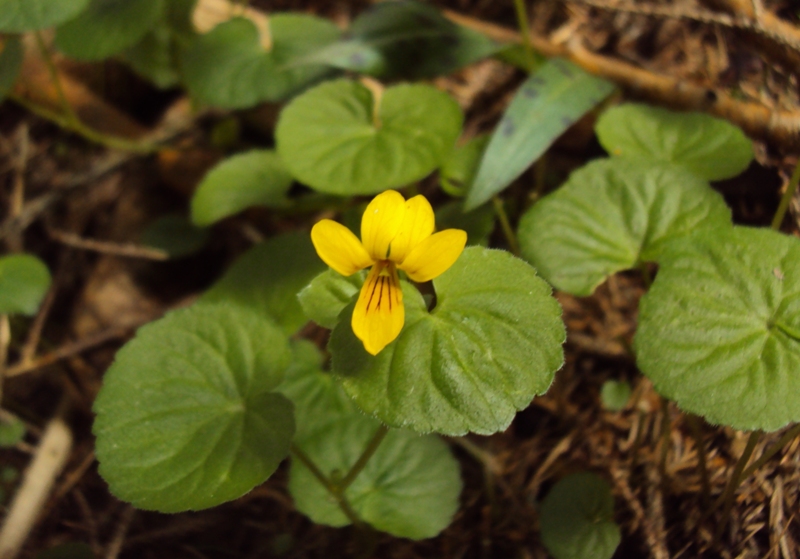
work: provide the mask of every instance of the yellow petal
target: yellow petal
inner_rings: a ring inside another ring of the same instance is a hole
[[[371,257],[375,260],[387,260],[391,243],[399,232],[404,220],[405,210],[405,200],[401,194],[392,190],[388,190],[375,197],[368,205],[362,217],[361,228],[361,238],[364,246]]]
[[[424,196],[418,195],[405,202],[405,215],[399,233],[391,243],[390,259],[396,262],[401,263],[413,248],[434,232],[434,213],[430,204]]]
[[[404,323],[404,308],[402,298],[402,293],[397,272],[392,262],[387,265],[379,262],[371,270],[362,288],[352,316],[351,325],[355,334],[362,342],[367,352],[375,356],[399,335]]]
[[[466,232],[456,229],[448,229],[437,233],[425,239],[415,247],[411,251],[399,267],[406,272],[411,279],[417,282],[423,282],[431,280],[446,271],[457,259],[463,250],[467,239]]]
[[[348,276],[368,266],[372,265],[373,261],[357,237],[346,227],[332,220],[324,219],[315,224],[311,231],[311,238],[318,255],[326,264],[344,276]]]

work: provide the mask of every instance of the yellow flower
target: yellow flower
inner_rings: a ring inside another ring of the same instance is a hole
[[[399,335],[404,323],[404,311],[401,288],[397,270],[403,270],[414,282],[426,282],[440,275],[454,263],[464,249],[467,237],[463,230],[449,229],[434,234],[434,213],[428,201],[421,194],[406,201],[400,193],[390,190],[377,195],[367,207],[362,217],[360,241],[347,227],[326,218],[315,224],[311,232],[312,241],[320,258],[338,273],[349,276],[369,266],[373,266],[362,288],[352,316],[352,329],[370,354],[376,355]]]

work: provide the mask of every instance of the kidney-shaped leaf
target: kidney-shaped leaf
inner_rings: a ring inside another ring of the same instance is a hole
[[[730,227],[730,211],[720,194],[710,188],[706,181],[680,168],[652,163],[638,163],[623,159],[602,159],[590,163],[572,174],[563,186],[534,205],[522,218],[519,225],[519,241],[523,256],[556,288],[580,296],[590,295],[609,275],[647,261],[657,261],[666,242],[700,227]]]
[[[252,206],[285,207],[289,202],[286,196],[293,180],[278,155],[273,150],[254,150],[249,152],[233,156],[223,161],[209,171],[198,187],[191,201],[192,220],[196,225],[205,226]]]
[[[51,283],[51,276],[47,267],[42,261],[32,255],[20,254],[0,257],[0,314],[15,314],[34,315],[37,311],[41,302]]]
[[[162,15],[164,8],[164,0],[90,0],[89,7],[77,17],[59,26],[56,32],[55,44],[63,52],[72,58],[84,60],[102,60],[118,53],[138,42],[154,25]]]
[[[288,335],[293,334],[308,321],[297,299],[297,293],[327,267],[318,257],[307,233],[291,233],[274,237],[252,248],[238,259],[218,282],[202,296],[202,301],[228,301],[253,309],[277,322]]]
[[[202,304],[170,313],[162,319],[141,328],[136,337],[117,353],[115,362],[105,375],[103,387],[93,407],[97,417],[93,428],[101,474],[109,484],[112,493],[142,509],[169,512],[203,509],[234,499],[266,480],[288,453],[294,430],[292,403],[274,390],[281,382],[290,358],[288,343],[277,325],[253,312],[234,305]]]
[[[621,538],[619,526],[614,522],[614,502],[608,483],[594,473],[582,472],[569,475],[557,482],[542,503],[540,511],[540,528],[542,540],[545,546],[555,559],[610,559],[614,554]]]
[[[90,0],[0,0],[0,32],[7,32],[18,33],[42,29],[59,24],[75,16],[85,8]]]
[[[484,434],[505,430],[518,410],[525,408],[535,395],[545,393],[563,360],[562,344],[565,336],[560,307],[552,296],[550,287],[524,262],[503,251],[469,246],[449,270],[434,280],[437,298],[436,308],[428,314],[419,291],[409,285],[404,287],[405,325],[398,338],[375,357],[368,354],[353,333],[349,319],[354,305],[347,307],[328,344],[332,357],[332,372],[340,377],[346,390],[360,408],[392,426],[410,428],[420,432],[437,432],[450,435],[461,435],[469,431]]]
[[[563,133],[582,116],[602,101],[613,89],[613,84],[603,79],[591,75],[568,61],[556,58],[546,62],[521,86],[498,125],[483,156],[465,202],[466,210],[477,207],[505,188],[521,174]]]
[[[5,97],[17,79],[22,64],[24,52],[22,44],[19,37],[13,36],[5,38],[5,42],[0,42],[0,74],[0,102]]]
[[[752,143],[740,129],[727,121],[700,112],[677,112],[642,104],[625,104],[608,110],[598,119],[596,130],[600,143],[611,155],[672,163],[684,166],[692,172],[708,180],[720,180],[738,175],[747,168],[753,157]]]
[[[451,150],[461,130],[463,116],[457,103],[447,94],[423,84],[400,85],[386,89],[376,104],[371,92],[357,81],[337,80],[320,85],[296,98],[283,110],[276,131],[277,149],[289,169],[296,178],[318,191],[341,195],[370,194],[411,183],[431,173]]]
[[[417,539],[433,537],[447,527],[458,507],[461,484],[458,464],[443,441],[434,435],[422,436],[406,431],[391,430],[351,486],[347,488],[346,495],[356,514],[373,527],[396,536]],[[379,426],[379,422],[356,413],[330,423],[300,443],[301,447],[327,476],[337,471],[341,476],[352,467]],[[298,509],[318,524],[342,526],[351,523],[323,487],[300,461],[292,460],[289,488]]]
[[[642,300],[635,346],[639,368],[652,380],[659,393],[675,401],[682,409],[703,416],[711,423],[722,424],[743,430],[777,430],[791,422],[800,421],[800,240],[768,230],[738,227],[725,231],[703,231],[670,246],[653,286]]]
[[[263,48],[256,25],[244,18],[235,18],[221,24],[206,34],[199,36],[181,53],[181,65],[185,84],[194,98],[210,105],[226,108],[247,108],[264,101],[281,101],[331,72],[329,67],[321,65],[295,64],[294,61],[313,51],[338,39],[340,30],[328,20],[300,14],[280,14],[270,17],[269,24],[272,44],[270,51]]]

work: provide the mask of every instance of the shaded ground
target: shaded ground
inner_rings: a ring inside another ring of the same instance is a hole
[[[74,448],[22,556],[28,557],[62,542],[88,542],[98,557],[149,558],[198,557],[333,557],[351,554],[351,530],[315,526],[295,511],[286,491],[286,468],[244,498],[208,511],[171,515],[136,511],[109,495],[94,463],[91,404],[115,352],[138,326],[191,299],[213,281],[233,259],[256,240],[283,231],[308,228],[317,216],[288,217],[254,209],[219,225],[203,253],[174,263],[105,254],[69,236],[104,241],[103,250],[119,253],[125,243],[138,243],[143,226],[161,214],[186,210],[190,192],[205,170],[225,153],[209,141],[210,133],[226,114],[191,115],[181,110],[179,93],[158,93],[114,63],[87,68],[64,62],[60,69],[90,86],[89,104],[102,98],[134,122],[100,120],[116,131],[154,127],[169,106],[178,115],[176,149],[149,157],[117,155],[87,143],[7,102],[0,107],[0,166],[4,215],[0,233],[9,250],[25,249],[46,259],[55,278],[52,294],[33,326],[25,319],[12,323],[12,378],[6,379],[2,405],[30,423],[26,444],[0,451],[0,462],[24,471],[41,429],[60,405],[68,405],[67,419],[75,437]],[[560,476],[574,470],[594,470],[612,482],[624,539],[615,557],[797,557],[800,538],[798,491],[800,484],[800,441],[795,440],[741,486],[728,528],[718,542],[713,541],[720,512],[708,514],[692,421],[660,398],[638,372],[628,349],[636,324],[637,303],[645,288],[638,273],[623,273],[611,279],[588,299],[558,294],[569,331],[566,364],[550,391],[519,414],[507,433],[452,441],[465,483],[461,508],[452,525],[438,537],[418,543],[382,536],[375,557],[546,557],[537,534],[537,502]],[[748,26],[743,23],[762,2],[619,2],[614,1],[533,2],[533,30],[556,46],[576,41],[604,57],[790,115],[798,112],[797,66],[800,55],[794,35],[766,19]],[[777,205],[780,190],[795,163],[796,139],[766,124],[756,143],[757,162],[742,176],[718,185],[740,223],[768,225]],[[493,128],[523,74],[496,61],[485,61],[436,83],[457,97],[467,115],[466,130],[476,134]],[[587,119],[575,125],[548,154],[545,173],[526,172],[507,192],[521,213],[535,183],[554,189],[572,169],[600,153]],[[722,493],[747,435],[697,422],[707,460],[710,495]],[[483,23],[514,29],[513,3],[454,0],[436,3]],[[366,6],[367,2],[262,1],[251,3],[266,10],[304,9],[345,22]],[[264,107],[237,115],[244,131],[237,147],[269,143],[276,107]],[[628,380],[635,395],[623,412],[604,412],[599,402],[599,388],[607,379]],[[41,327],[37,356],[59,349],[61,359],[14,369],[14,358],[38,343],[27,334]],[[763,8],[790,28],[798,23],[790,2],[765,1]],[[444,200],[432,178],[419,189],[434,201]],[[636,98],[659,99],[651,89],[631,87],[626,95]],[[763,436],[755,456],[781,435]],[[12,194],[24,186],[24,204],[16,207]],[[796,219],[787,219],[783,230],[797,232]],[[505,243],[499,228],[492,238],[497,247]],[[719,20],[708,22],[712,9]]]

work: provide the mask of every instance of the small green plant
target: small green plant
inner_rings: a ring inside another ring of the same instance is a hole
[[[298,510],[319,525],[352,526],[363,544],[372,529],[411,539],[434,537],[448,526],[457,511],[462,484],[459,466],[442,436],[486,435],[505,430],[533,398],[546,392],[564,361],[565,324],[552,289],[587,297],[614,273],[641,269],[646,287],[633,346],[637,366],[663,397],[710,422],[754,432],[722,500],[729,506],[760,431],[776,431],[800,419],[800,240],[774,231],[733,226],[728,204],[709,183],[738,175],[752,162],[752,145],[740,130],[719,119],[636,104],[614,106],[601,114],[594,130],[609,156],[586,163],[550,195],[540,180],[526,197],[507,200],[504,191],[543,156],[558,137],[605,101],[615,87],[563,58],[543,60],[527,48],[520,54],[452,22],[428,4],[412,1],[379,3],[358,16],[345,32],[326,19],[299,13],[273,14],[262,28],[239,13],[203,33],[193,27],[194,0],[0,0],[0,98],[7,96],[91,140],[148,154],[161,146],[107,137],[83,125],[65,99],[41,30],[55,26],[54,48],[79,61],[118,58],[159,87],[183,87],[196,104],[231,110],[282,102],[274,142],[228,156],[206,174],[190,201],[190,216],[168,216],[151,224],[141,241],[175,259],[202,250],[217,224],[255,206],[295,218],[302,231],[274,235],[245,252],[197,302],[144,326],[117,354],[94,404],[96,448],[100,472],[115,496],[141,509],[169,512],[204,509],[237,499],[268,479],[290,458],[288,489]],[[556,559],[611,558],[621,538],[609,485],[593,473],[564,476],[541,503],[541,540]],[[491,134],[468,137],[461,107],[449,94],[421,80],[443,75],[489,56],[520,60],[529,73]],[[45,264],[30,255],[0,257],[0,315],[35,315],[51,280]],[[13,92],[24,54],[19,33],[33,32],[61,95],[62,113],[36,107]],[[632,397],[629,384],[608,381],[600,394],[607,410],[621,411]],[[488,247],[497,224],[509,250]],[[2,443],[13,444],[22,434],[2,424]],[[219,143],[231,146],[239,128],[232,125]],[[507,208],[522,205],[517,229]],[[789,202],[786,197],[775,219],[776,229]]]

